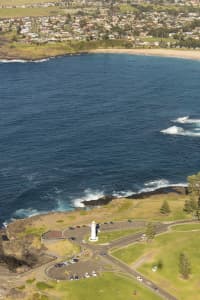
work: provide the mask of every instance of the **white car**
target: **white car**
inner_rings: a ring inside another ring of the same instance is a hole
[[[90,276],[86,271],[85,276],[85,278],[89,278]]]
[[[142,277],[141,276],[137,276],[137,280],[141,282],[143,281]]]

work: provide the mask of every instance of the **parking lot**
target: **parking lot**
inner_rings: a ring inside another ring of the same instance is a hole
[[[103,265],[100,260],[89,260],[91,259],[85,260],[80,260],[76,258],[70,260],[58,263],[48,269],[48,276],[57,280],[74,280],[93,277],[96,277],[104,270]]]

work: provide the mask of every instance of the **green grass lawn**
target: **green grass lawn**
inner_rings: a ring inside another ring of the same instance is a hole
[[[190,224],[186,224],[176,225],[171,227],[171,230],[176,231],[187,231],[196,230],[200,230],[200,223],[194,223]]]
[[[62,296],[61,300],[95,300],[131,300],[136,298],[138,300],[142,300],[146,299],[151,300],[157,300],[161,298],[153,293],[149,290],[144,287],[137,282],[131,279],[124,277],[111,273],[106,273],[97,278],[92,278],[84,280],[69,282],[61,282],[56,284],[55,287],[56,292],[58,292],[57,296],[58,295]],[[134,297],[133,293],[136,289],[138,295]]]
[[[31,16],[29,17],[43,16],[47,16],[63,14],[64,12],[64,10],[56,7],[43,7],[39,8],[4,8],[0,9],[0,18],[5,18],[20,17]]]
[[[101,244],[108,243],[114,240],[116,240],[122,237],[127,236],[131,234],[137,233],[143,231],[141,230],[145,231],[145,229],[143,228],[134,228],[136,229],[131,229],[121,230],[113,231],[105,232],[107,231],[100,232],[98,236],[99,238],[98,242],[96,243]]]
[[[17,5],[33,4],[34,4],[50,2],[59,2],[59,0],[50,0],[52,1],[46,0],[0,0],[0,5],[14,6]]]
[[[146,243],[137,243],[124,248],[122,248],[118,250],[114,250],[112,253],[112,255],[113,255],[119,259],[123,261],[127,264],[130,264],[137,260],[137,259],[145,253],[146,249]]]
[[[170,43],[176,42],[176,40],[172,38],[163,38],[149,37],[145,37],[141,39],[144,41],[149,42],[162,42],[160,41],[165,42],[172,42]]]
[[[153,242],[149,243],[140,243],[131,245],[128,247],[113,252],[113,255],[127,263],[131,264],[139,260],[141,264],[138,268],[139,271],[164,288],[179,298],[177,299],[186,300],[192,299],[199,300],[200,298],[200,283],[199,279],[200,269],[200,257],[199,253],[200,245],[200,237],[198,232],[192,231],[179,232],[177,231],[171,231],[171,232],[157,236]],[[191,263],[192,273],[188,280],[183,280],[179,273],[179,256],[181,252],[185,252],[189,258]],[[164,266],[156,272],[152,272],[152,266],[156,265],[160,260]],[[194,228],[194,226],[199,224],[190,224],[189,227]],[[188,225],[183,224],[184,228]],[[142,257],[144,258],[142,262]]]

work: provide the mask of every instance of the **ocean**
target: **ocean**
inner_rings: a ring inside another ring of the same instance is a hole
[[[118,54],[92,54],[86,55],[61,57],[44,61],[32,62],[17,61],[10,63],[0,61],[0,222],[14,218],[19,218],[49,211],[71,210],[82,205],[81,201],[95,199],[108,194],[120,197],[169,185],[186,183],[187,176],[199,171],[200,167],[200,62],[183,59],[137,56]]]

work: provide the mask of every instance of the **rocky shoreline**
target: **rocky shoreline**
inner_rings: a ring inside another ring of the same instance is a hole
[[[137,48],[139,49],[113,48],[96,48],[98,49],[93,49],[80,51],[76,52],[77,51],[68,52],[61,54],[60,53],[56,55],[45,55],[47,54],[36,56],[38,57],[32,57],[20,55],[18,56],[15,54],[10,53],[10,54],[0,51],[0,62],[3,61],[13,62],[18,61],[30,62],[34,62],[52,59],[67,56],[81,55],[88,54],[121,54],[149,56],[176,58],[195,60],[200,60],[200,53],[198,50],[182,49],[167,49],[157,48],[145,49]]]
[[[188,193],[188,188],[185,186],[169,186],[167,187],[163,187],[156,189],[152,191],[142,192],[136,193],[138,194],[133,194],[129,196],[124,197],[122,198],[129,199],[143,199],[148,198],[152,196],[160,195],[164,195],[172,193],[180,195],[187,195]],[[111,202],[111,201],[116,199],[116,196],[108,195],[106,195],[96,200],[82,201],[85,207],[92,207],[106,205]]]
[[[7,55],[3,56],[0,54],[0,62],[34,62],[38,62],[57,58],[61,57],[70,56],[75,56],[89,54],[89,52],[85,51],[81,51],[83,52],[79,52],[60,54],[52,56],[46,56],[46,55],[36,58],[27,57],[21,56],[11,56]]]

